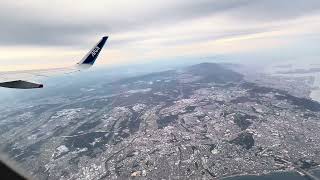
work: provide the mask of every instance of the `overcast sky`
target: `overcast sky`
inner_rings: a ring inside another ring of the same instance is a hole
[[[0,70],[8,70],[26,68],[37,68],[41,67],[70,65],[80,60],[93,45],[104,35],[108,35],[109,39],[98,64],[110,65],[127,63],[148,62],[156,60],[173,58],[182,60],[186,57],[201,58],[216,55],[225,55],[246,54],[247,56],[261,54],[274,58],[311,57],[319,57],[318,48],[320,24],[320,18],[319,14],[320,0],[156,0],[141,0],[91,1],[57,0],[53,1],[35,0],[24,0],[14,1],[0,0]]]

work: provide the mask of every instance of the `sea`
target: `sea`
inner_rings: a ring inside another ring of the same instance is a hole
[[[302,176],[296,172],[274,172],[276,173],[272,173],[263,175],[249,175],[237,176],[225,178],[222,180],[308,180],[312,179],[304,176]],[[310,171],[314,176],[319,178],[320,180],[320,169],[317,169]]]

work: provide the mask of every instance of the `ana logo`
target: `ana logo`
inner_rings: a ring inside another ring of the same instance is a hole
[[[97,54],[100,49],[99,47],[95,47],[92,51],[91,54],[93,58],[96,54],[96,52]]]

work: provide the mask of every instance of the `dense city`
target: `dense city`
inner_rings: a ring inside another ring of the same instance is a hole
[[[83,90],[83,92],[67,98],[63,96],[41,99],[25,106],[12,109],[1,109],[0,122],[1,149],[31,174],[41,179],[122,179],[138,177],[148,179],[218,179],[249,174],[259,175],[283,171],[292,171],[316,180],[311,171],[320,165],[320,104],[306,97],[308,91],[310,79],[299,78],[295,80],[281,81],[275,78],[272,86],[267,83],[272,81],[271,77],[249,78],[231,69],[225,64],[204,63],[177,70],[172,70],[125,78]],[[275,84],[283,83],[276,89]]]

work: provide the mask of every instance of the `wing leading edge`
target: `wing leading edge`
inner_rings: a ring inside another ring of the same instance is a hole
[[[86,68],[84,69],[91,67],[95,62],[102,49],[106,42],[108,38],[108,36],[104,36],[84,57],[80,62],[78,62],[76,67],[66,68],[61,68],[65,71],[66,70],[72,70],[72,72],[76,72],[75,70],[79,71],[80,70]],[[40,84],[27,81],[20,79],[14,79],[16,80],[0,82],[0,87],[9,88],[22,89],[26,89],[43,88],[43,84]],[[38,70],[43,73],[51,70]],[[16,73],[9,73],[19,75],[19,72],[14,72]],[[32,71],[32,72],[36,74],[36,71]],[[25,72],[21,73],[24,74]]]

